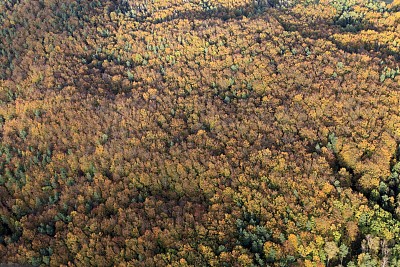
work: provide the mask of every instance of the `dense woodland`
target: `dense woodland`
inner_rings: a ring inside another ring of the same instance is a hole
[[[389,4],[370,0],[113,0],[1,0],[0,5],[0,262],[27,264],[34,266],[312,266],[400,266],[400,1]]]

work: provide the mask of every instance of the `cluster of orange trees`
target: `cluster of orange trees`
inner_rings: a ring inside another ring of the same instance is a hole
[[[114,0],[75,1],[57,0],[0,0],[0,263],[21,263],[39,266],[400,266],[400,4],[397,0],[390,4],[371,0],[271,1],[237,0]]]

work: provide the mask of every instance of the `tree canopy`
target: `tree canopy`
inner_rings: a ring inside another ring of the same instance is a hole
[[[400,266],[400,1],[390,3],[370,0],[295,0],[291,1],[185,0],[152,1],[148,0],[85,1],[79,0],[6,0],[0,2],[0,263],[17,263],[35,266],[374,266]]]

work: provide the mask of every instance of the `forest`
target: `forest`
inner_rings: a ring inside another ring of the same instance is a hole
[[[120,266],[146,267],[231,266],[377,267],[400,266],[400,1],[353,0],[15,0],[0,0],[0,263],[25,264],[29,266]]]

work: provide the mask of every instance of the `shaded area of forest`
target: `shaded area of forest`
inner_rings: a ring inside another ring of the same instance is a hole
[[[361,0],[343,1],[228,1],[224,0],[132,1],[74,1],[46,0],[40,1],[8,0],[0,4],[0,261],[41,266],[116,266],[398,266],[400,259],[400,127],[399,104],[400,3],[396,1],[389,5],[380,2]]]

